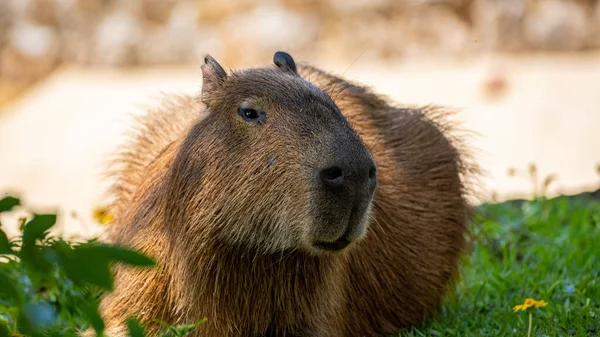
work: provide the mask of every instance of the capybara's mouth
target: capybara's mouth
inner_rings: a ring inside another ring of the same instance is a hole
[[[314,246],[320,249],[330,251],[339,251],[347,247],[351,242],[347,239],[343,237],[334,242],[330,242],[316,241],[314,244]]]

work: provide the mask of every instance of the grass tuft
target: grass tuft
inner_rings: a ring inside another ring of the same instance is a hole
[[[479,207],[472,225],[474,241],[471,252],[464,259],[462,278],[457,284],[454,297],[445,305],[440,315],[430,320],[421,328],[403,332],[398,336],[500,336],[527,335],[529,320],[528,313],[514,312],[513,308],[529,297],[546,301],[547,306],[532,311],[533,321],[532,336],[600,336],[600,202],[587,194],[576,197],[561,196],[553,199],[537,198],[532,201],[513,201],[497,204],[484,204]]]

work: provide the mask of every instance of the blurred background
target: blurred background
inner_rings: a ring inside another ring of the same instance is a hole
[[[457,118],[479,135],[472,142],[486,171],[483,201],[530,198],[539,193],[551,196],[597,190],[600,184],[600,49],[600,0],[213,0],[195,1],[173,0],[0,0],[0,193],[14,193],[35,209],[59,211],[62,230],[68,234],[95,235],[101,231],[92,216],[94,207],[104,202],[104,190],[109,182],[102,178],[108,156],[122,140],[133,115],[141,113],[163,92],[197,93],[201,87],[200,63],[205,52],[216,58],[227,69],[271,64],[274,51],[287,50],[299,62],[307,62],[369,86],[400,104],[441,104],[458,110]]]

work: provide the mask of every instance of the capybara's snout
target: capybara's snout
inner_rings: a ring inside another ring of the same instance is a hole
[[[339,139],[334,142],[332,150],[327,151],[331,156],[324,157],[320,164],[315,170],[313,205],[315,220],[311,225],[309,232],[310,244],[319,251],[340,251],[366,235],[371,204],[377,183],[377,169],[376,164],[369,151],[358,137],[348,137],[344,139]]]

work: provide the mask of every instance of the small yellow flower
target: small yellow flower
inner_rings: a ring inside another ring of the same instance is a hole
[[[532,308],[538,308],[546,306],[548,303],[543,300],[539,300],[539,301],[532,298],[527,298],[524,302],[523,304],[517,305],[513,308],[513,312],[518,312],[520,310],[524,311],[529,309]],[[533,316],[531,311],[529,311],[529,323],[528,328],[527,337],[531,337],[532,325],[532,316]]]
[[[538,301],[532,298],[527,298],[523,304],[515,306],[513,309],[514,313],[520,310],[524,311],[530,308],[537,308],[546,306],[548,303],[543,300]]]
[[[11,332],[10,335],[12,337],[26,337],[22,334]]]
[[[95,220],[104,225],[112,223],[114,220],[114,218],[107,207],[97,206],[99,207],[94,208],[93,212],[93,216]]]

